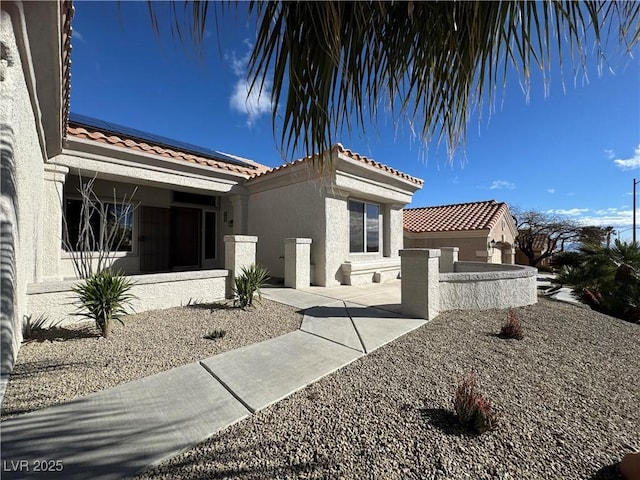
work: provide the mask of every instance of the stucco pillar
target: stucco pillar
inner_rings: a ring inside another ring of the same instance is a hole
[[[235,235],[246,235],[248,231],[248,196],[244,195],[235,195],[230,198],[233,210],[233,231]]]
[[[507,264],[515,264],[515,248],[511,247],[508,247],[502,251],[502,263]]]
[[[224,235],[225,253],[225,257],[224,261],[225,269],[229,270],[229,275],[227,285],[227,297],[231,297],[231,291],[235,276],[240,275],[242,268],[255,264],[256,258],[256,245],[259,238],[255,236],[235,235]]]
[[[42,217],[43,227],[41,238],[42,257],[41,267],[36,270],[42,273],[38,280],[51,281],[59,280],[63,278],[60,268],[61,264],[63,225],[63,190],[66,178],[69,171],[67,167],[54,164],[44,164],[44,180],[43,213]]]
[[[309,238],[284,238],[285,248],[285,278],[284,276],[285,287],[296,289],[305,288],[310,286],[310,271],[311,267],[310,256],[310,247],[313,240]]]
[[[439,262],[441,253],[440,249],[404,249],[399,252],[401,259],[401,307],[402,313],[411,317],[431,320],[438,315],[440,306],[439,275]]]
[[[402,211],[403,205],[393,204],[385,204],[383,210],[383,257],[397,257],[400,251],[403,247],[403,216]]]
[[[440,273],[454,273],[454,263],[458,261],[459,247],[440,247],[441,255],[440,259],[439,268]]]

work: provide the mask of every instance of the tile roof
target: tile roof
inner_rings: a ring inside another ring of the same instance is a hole
[[[239,165],[234,163],[226,162],[222,159],[195,154],[174,149],[133,138],[129,138],[122,134],[114,134],[110,132],[103,132],[98,129],[83,125],[75,124],[71,120],[67,130],[69,136],[84,139],[88,139],[97,142],[130,149],[137,151],[158,155],[175,160],[178,160],[213,168],[219,169],[250,176],[256,173],[268,170],[268,167],[264,166],[252,161],[247,161],[243,159],[247,165]],[[232,156],[235,158],[240,159],[240,157]]]
[[[74,15],[74,8],[71,0],[60,0],[61,12],[61,33],[62,37],[61,42],[62,78],[62,133],[63,139],[66,135],[69,115],[71,70],[71,55],[72,47],[71,43],[72,35],[72,19]]]
[[[533,234],[533,241],[532,246],[534,251],[538,251],[542,252],[546,251],[548,246],[547,243],[549,236],[543,233]]]
[[[463,231],[483,230],[492,228],[504,212],[508,212],[508,207],[506,203],[499,203],[494,200],[489,201],[476,202],[430,207],[412,208],[403,210],[403,224],[404,230],[417,233],[424,232]]]
[[[418,185],[423,185],[424,181],[423,180],[409,175],[364,156],[343,147],[341,144],[337,143],[331,147],[331,153],[335,152],[340,153],[352,159],[374,167],[381,170],[409,181]],[[311,163],[318,158],[318,154],[312,156],[308,156],[301,159],[290,162],[284,164],[266,171],[255,173],[251,178],[261,177],[278,171],[282,171],[301,164],[307,163]]]

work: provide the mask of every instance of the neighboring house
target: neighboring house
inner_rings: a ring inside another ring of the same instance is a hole
[[[548,236],[545,234],[535,234],[533,240],[533,251],[536,258],[540,257],[542,255],[547,252],[548,248]],[[525,253],[521,251],[519,247],[517,247],[515,260],[517,264],[522,265],[529,265],[529,259]],[[538,262],[537,266],[543,266],[548,267],[550,263],[552,257],[550,256]]]
[[[64,213],[72,243],[74,219],[80,214],[77,188],[81,180],[95,179],[94,191],[108,206],[115,193],[117,203],[137,189],[132,203],[140,205],[118,225],[125,239],[113,265],[127,274],[155,274],[164,288],[179,288],[184,301],[200,297],[188,279],[225,278],[225,235],[257,236],[256,261],[267,266],[275,277],[284,277],[284,238],[310,238],[311,283],[319,285],[357,284],[396,278],[400,270],[399,251],[402,247],[402,208],[411,202],[413,193],[422,187],[423,182],[336,145],[327,154],[325,168],[320,170],[315,158],[307,158],[272,169],[253,161],[78,115],[69,115],[69,66],[72,2],[3,2],[1,8],[0,116],[2,141],[1,258],[2,280],[2,374],[9,372],[21,338],[23,319],[29,314],[28,299],[61,290],[62,280],[75,277],[72,259],[62,247]],[[148,302],[169,292],[158,293],[155,280],[146,277],[140,302]]]
[[[510,264],[514,264],[514,241],[517,234],[516,226],[507,204],[492,200],[488,201],[405,209],[403,213],[404,239],[404,248],[426,248],[459,247],[458,258],[462,261],[481,261]]]

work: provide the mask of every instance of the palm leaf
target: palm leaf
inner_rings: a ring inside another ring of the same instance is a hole
[[[245,8],[257,18],[257,35],[248,68],[249,84],[262,93],[269,82],[272,88],[272,122],[274,134],[278,133],[283,156],[327,151],[344,129],[350,135],[355,128],[363,132],[370,122],[374,127],[381,104],[388,109],[395,121],[404,120],[418,127],[422,141],[446,141],[450,157],[464,140],[468,121],[474,112],[482,112],[483,102],[494,103],[497,86],[506,84],[510,66],[514,68],[527,94],[533,69],[540,72],[546,86],[552,63],[557,60],[562,68],[568,58],[574,78],[581,73],[586,75],[587,51],[594,43],[597,62],[607,62],[602,48],[615,32],[620,43],[629,51],[640,41],[640,2],[570,1],[518,2],[398,2],[376,1],[346,2],[263,2],[254,0],[248,3],[234,2],[236,8]],[[208,2],[195,1],[190,4],[190,31],[197,46],[202,42]],[[181,38],[180,17],[189,17],[186,3],[181,15],[174,9],[173,33]],[[157,4],[149,2],[152,13]],[[152,20],[157,27],[157,17],[152,14]],[[225,3],[215,7],[224,10]]]

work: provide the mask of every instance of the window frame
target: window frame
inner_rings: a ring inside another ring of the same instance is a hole
[[[201,255],[202,263],[214,261],[218,259],[218,237],[219,233],[218,222],[218,213],[217,209],[209,208],[205,209],[202,209],[202,224],[201,231],[202,243],[201,241],[202,248]],[[207,213],[213,214],[214,237],[213,246],[213,257],[206,257],[206,228],[207,224],[206,219]]]
[[[137,235],[137,216],[135,213],[137,205],[128,202],[124,204],[130,206],[131,224],[131,250],[118,250],[109,253],[113,258],[137,255],[138,246]],[[62,235],[65,236],[68,230],[68,226],[64,224],[68,222],[67,205],[67,201],[82,202],[82,197],[79,195],[65,195],[63,199],[63,204]],[[61,247],[63,258],[71,257],[72,253],[77,251],[65,250],[64,239],[61,239]],[[105,205],[111,205],[117,207],[123,205],[122,203],[114,203],[113,199],[105,200],[102,198],[98,199]],[[98,253],[98,250],[93,250],[88,253]]]
[[[382,237],[381,206],[379,203],[369,202],[363,200],[352,198],[348,198],[347,205],[349,216],[348,220],[349,242],[349,254],[356,255],[379,255],[382,251]],[[363,206],[363,226],[362,224],[363,231],[362,233],[363,251],[353,251],[351,248],[352,239],[351,218],[351,208],[350,204],[353,202]],[[369,206],[374,206],[377,210],[377,250],[373,251],[368,251],[368,234],[367,221],[368,217],[367,212]]]

